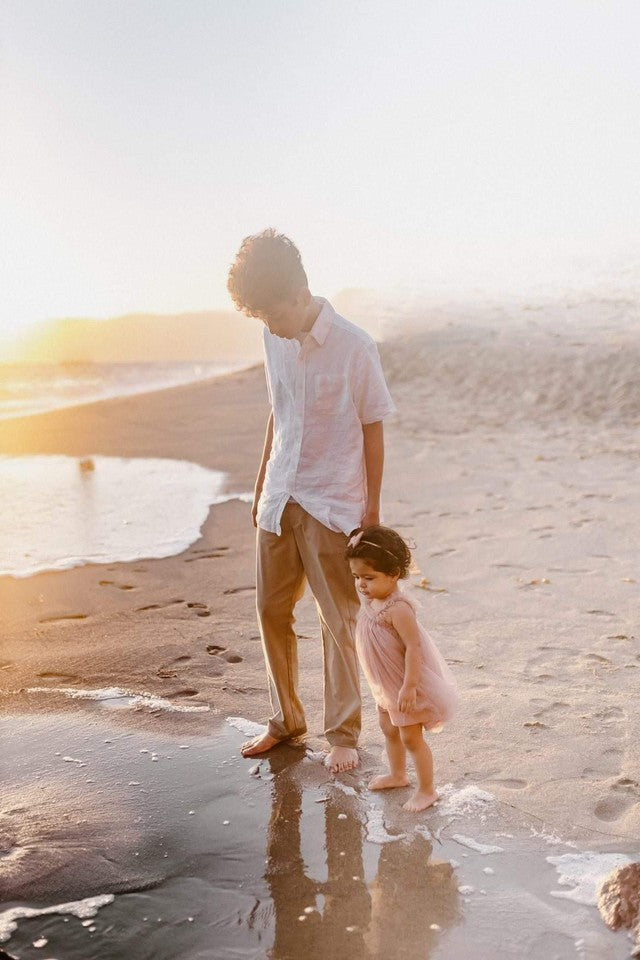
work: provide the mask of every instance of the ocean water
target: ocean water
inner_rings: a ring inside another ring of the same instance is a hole
[[[139,394],[210,378],[242,368],[243,364],[233,365],[211,362],[196,363],[138,363],[0,364],[0,420],[18,417],[105,399],[112,397]]]
[[[88,563],[130,562],[143,558],[160,558],[178,554],[196,540],[212,504],[235,498],[248,499],[250,494],[225,492],[226,478],[223,473],[191,462],[156,458],[124,458],[100,456],[82,459],[71,456],[0,457],[0,574],[23,578],[45,570],[62,570]]]

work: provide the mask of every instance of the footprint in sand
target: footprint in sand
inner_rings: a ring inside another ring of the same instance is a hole
[[[463,772],[463,777],[467,778],[471,778],[474,780],[488,781],[495,777],[502,772],[502,768],[494,768],[493,767],[486,769],[482,768],[477,770],[471,770]]]
[[[610,786],[611,795],[598,802],[594,809],[595,815],[600,819],[607,822],[611,822],[620,818],[633,806],[640,802],[640,785],[635,781],[628,778],[620,778]]]
[[[88,615],[83,613],[70,613],[68,614],[61,614],[61,615],[43,618],[38,621],[40,623],[49,623],[62,622],[72,620],[83,620],[88,618]]]
[[[193,562],[199,560],[204,560],[216,558],[220,558],[225,556],[225,552],[229,550],[229,546],[220,546],[216,547],[198,548],[192,551],[190,556],[185,557],[185,562]]]
[[[186,557],[184,562],[192,562],[201,560],[205,560],[224,557],[226,555],[224,553],[213,551],[205,553],[202,553],[197,556]]]
[[[487,780],[488,783],[496,784],[508,789],[519,790],[523,789],[529,785],[527,781],[519,779],[513,779],[509,778],[505,779],[496,779]]]
[[[211,614],[209,609],[207,605],[203,603],[197,602],[187,602],[187,608],[192,609],[198,617],[209,617]]]
[[[220,657],[229,663],[238,663],[242,662],[244,658],[236,652],[218,644],[211,643],[206,646],[207,653],[211,655]]]
[[[128,591],[138,589],[136,586],[129,584],[124,584],[118,583],[114,581],[108,580],[102,580],[98,582],[100,586],[113,586],[118,589],[125,591]]]
[[[234,587],[223,590],[224,595],[231,595],[247,591],[255,591],[256,587],[255,585],[246,585],[242,586]]]
[[[562,713],[570,707],[568,703],[561,701],[556,701],[543,707],[532,715],[537,719],[544,717],[556,715]],[[535,701],[531,701],[532,706]]]
[[[604,708],[601,710],[594,713],[594,717],[599,720],[608,721],[621,721],[624,717],[624,711],[618,707],[614,706],[612,707]]]
[[[182,664],[192,660],[192,657],[188,655],[182,655],[175,658],[167,664],[160,667],[156,675],[160,678],[165,679],[174,678],[179,676],[174,668],[175,665]]]
[[[44,679],[48,679],[65,682],[74,681],[78,679],[78,676],[74,674],[59,673],[55,672],[44,671],[37,674],[37,676]]]
[[[160,610],[164,610],[168,608],[174,608],[183,604],[186,608],[186,613],[194,615],[198,617],[205,618],[210,616],[211,612],[206,604],[199,602],[188,602],[181,598],[175,598],[163,603],[158,603],[150,604],[137,608],[136,612],[142,612]],[[177,619],[185,619],[184,615],[177,614]],[[171,618],[176,620],[176,616],[174,613]]]
[[[143,612],[151,610],[157,610],[184,603],[185,601],[180,598],[176,598],[170,600],[163,603],[155,603],[146,605],[139,608],[136,608],[136,612]]]
[[[584,660],[590,660],[600,664],[604,664],[611,665],[612,661],[608,658],[604,656],[597,654],[593,653],[589,653],[584,656]]]

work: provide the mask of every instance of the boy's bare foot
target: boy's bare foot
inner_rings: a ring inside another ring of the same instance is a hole
[[[343,772],[353,769],[358,766],[359,760],[357,750],[349,747],[334,745],[329,752],[324,762],[332,773]]]
[[[373,790],[381,790],[395,788],[399,788],[408,786],[410,782],[405,775],[384,774],[375,777],[368,783],[368,789]]]
[[[403,809],[412,812],[418,812],[432,806],[439,798],[437,791],[422,791],[418,788],[407,802],[403,805]]]
[[[282,742],[272,737],[268,732],[264,733],[244,743],[241,748],[241,753],[243,757],[252,757],[267,752]]]

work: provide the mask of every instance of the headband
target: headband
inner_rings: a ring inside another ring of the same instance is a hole
[[[359,544],[369,545],[385,552],[395,560],[396,562],[401,563],[401,562],[397,555],[380,545],[371,541],[366,540],[362,540],[364,531],[361,531],[352,537],[348,542],[348,548],[355,549]]]

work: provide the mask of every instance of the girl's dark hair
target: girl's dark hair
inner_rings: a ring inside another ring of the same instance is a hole
[[[390,528],[380,525],[374,525],[361,529],[357,529],[352,532],[345,554],[346,559],[361,559],[367,563],[375,570],[390,575],[398,574],[400,578],[407,578],[411,561],[411,553],[403,538],[395,531]],[[358,540],[354,545],[354,539]]]

